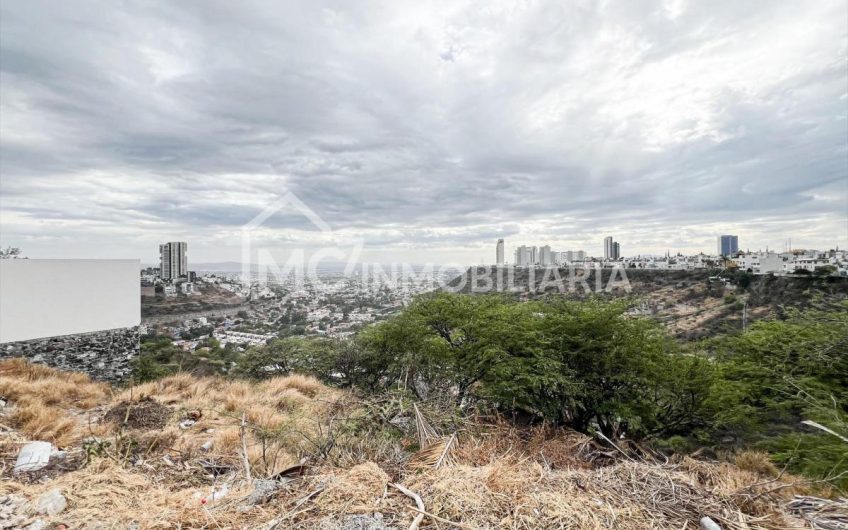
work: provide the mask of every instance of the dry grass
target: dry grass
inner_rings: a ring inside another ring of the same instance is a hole
[[[20,359],[0,360],[0,394],[12,402],[5,416],[8,422],[28,438],[49,441],[60,447],[69,445],[77,441],[86,434],[84,427],[76,416],[98,404],[105,402],[110,392],[108,385],[91,381],[89,377],[83,374],[71,372],[62,372],[45,366],[32,364]]]
[[[10,423],[15,426],[24,434],[31,439],[50,441],[58,447],[65,447],[78,439],[79,435],[78,423],[75,419],[68,417],[67,413],[55,407],[47,406],[37,402],[32,402],[28,400],[22,402],[18,401],[15,407],[9,416]]]
[[[743,470],[752,472],[767,477],[774,477],[779,474],[779,470],[771,460],[767,452],[756,451],[741,451],[735,455],[733,461],[737,467]]]
[[[372,462],[368,462],[353,467],[348,470],[341,470],[330,475],[324,490],[316,500],[316,506],[328,513],[344,514],[367,513],[380,511],[387,492],[389,477],[378,465]]]
[[[100,460],[86,468],[61,476],[47,484],[23,485],[11,482],[8,493],[18,493],[34,499],[54,488],[59,488],[68,501],[69,508],[53,519],[74,528],[129,528],[136,524],[144,530],[184,528],[225,528],[252,527],[252,522],[263,517],[262,513],[242,513],[234,511],[217,510],[214,503],[201,504],[201,498],[209,499],[213,489],[209,486],[185,487],[176,490],[155,480],[150,475],[125,468],[109,460]],[[231,493],[235,496],[247,494],[246,488],[238,488]]]
[[[178,375],[128,389],[111,398],[108,388],[78,376],[15,362],[0,364],[0,387],[14,402],[9,419],[20,432],[0,433],[0,452],[24,439],[47,436],[71,444],[85,431],[116,442],[84,468],[64,473],[45,483],[4,481],[4,490],[34,499],[53,487],[63,490],[70,508],[47,523],[63,522],[73,528],[126,528],[136,522],[140,529],[257,528],[275,520],[280,528],[340,528],[333,525],[348,515],[381,512],[389,526],[407,528],[415,516],[412,500],[389,485],[399,482],[421,496],[428,512],[466,528],[626,530],[696,528],[701,515],[713,516],[725,530],[776,530],[793,527],[781,505],[795,490],[786,487],[774,495],[763,489],[781,483],[758,453],[736,455],[737,464],[706,462],[685,458],[668,465],[616,457],[592,458],[597,448],[587,436],[550,427],[518,428],[505,422],[473,426],[460,432],[452,464],[437,469],[416,467],[404,449],[405,438],[391,437],[351,395],[325,387],[312,378],[300,376],[279,377],[259,383]],[[86,415],[77,413],[95,405],[100,415],[120,403],[138,403],[149,397],[172,411],[163,429],[125,428],[112,421],[83,428]],[[271,476],[311,456],[308,475],[289,484],[265,505],[245,509],[240,501],[251,491],[243,479],[241,452],[244,441],[253,478]],[[47,381],[76,381],[81,388],[65,393],[45,389]],[[229,483],[230,493],[222,500],[202,504],[221,483]],[[335,434],[333,454],[323,461],[320,455],[329,431]],[[424,528],[449,528],[425,517]],[[193,425],[178,426],[180,421],[201,414]],[[337,423],[355,417],[346,430]],[[243,441],[241,430],[242,417],[247,422]],[[208,466],[216,466],[214,479]]]
[[[87,409],[101,402],[110,392],[108,385],[92,381],[87,375],[74,372],[62,372],[45,366],[32,364],[18,358],[0,361],[0,394],[14,401],[29,400],[38,402],[46,406],[60,406],[65,409]]]
[[[261,385],[264,391],[274,394],[281,394],[290,389],[296,390],[301,394],[308,397],[315,397],[324,392],[327,387],[313,377],[297,374],[285,376],[276,377],[263,382]]]

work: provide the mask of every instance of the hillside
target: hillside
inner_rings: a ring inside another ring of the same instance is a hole
[[[243,297],[212,284],[205,284],[198,281],[195,293],[188,295],[180,293],[174,296],[167,296],[162,293],[156,293],[153,287],[145,288],[142,293],[141,302],[141,315],[146,322],[162,322],[170,320],[179,320],[201,316],[209,316],[213,314],[233,314],[247,307],[248,301]]]
[[[64,373],[14,360],[0,363],[0,393],[9,401],[2,410],[0,528],[24,528],[39,521],[69,528],[273,528],[368,529],[409,528],[418,519],[422,528],[499,528],[664,529],[697,528],[700,517],[709,516],[725,529],[805,528],[806,499],[787,505],[793,495],[809,492],[799,479],[780,473],[757,453],[738,454],[736,464],[683,457],[669,460],[637,447],[614,447],[571,431],[541,427],[520,429],[492,419],[452,424],[430,403],[413,404],[395,395],[367,401],[347,391],[328,388],[312,378],[297,375],[272,378],[257,384],[182,374],[122,390],[89,381],[85,375]],[[22,442],[37,439],[53,442],[62,451],[42,470],[12,475],[11,471]],[[39,500],[52,494],[64,498],[67,506],[54,516],[34,513]],[[420,507],[409,495],[420,496]]]
[[[530,299],[548,296],[563,296],[568,299],[583,300],[595,294],[607,299],[628,298],[633,302],[632,313],[649,316],[664,324],[670,333],[678,338],[690,340],[741,330],[744,310],[747,303],[747,323],[783,315],[786,308],[799,308],[817,307],[830,310],[836,308],[841,301],[848,299],[848,279],[833,277],[824,278],[753,275],[735,271],[720,272],[716,270],[669,271],[628,269],[624,270],[631,289],[628,293],[624,288],[619,271],[610,284],[613,270],[587,271],[582,279],[590,290],[585,289],[580,281],[570,282],[567,269],[557,269],[556,276],[541,269],[534,271],[532,283],[527,268],[515,268],[513,284],[516,289],[509,295]],[[498,284],[498,270],[493,267],[469,268],[464,274],[451,282],[447,288],[466,294],[474,293],[474,277],[478,286]],[[550,281],[558,276],[562,281]]]

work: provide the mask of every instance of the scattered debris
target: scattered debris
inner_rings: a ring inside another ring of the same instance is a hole
[[[705,516],[705,517],[701,518],[700,523],[701,530],[721,530],[721,527],[710,518]]]
[[[54,448],[50,442],[40,441],[33,441],[23,446],[20,451],[13,471],[15,474],[19,473],[35,471],[39,470],[47,466]]]
[[[808,496],[795,496],[793,500],[787,503],[787,509],[792,513],[801,517],[810,523],[813,528],[824,530],[848,530],[848,498],[841,498],[837,500],[831,500]]]

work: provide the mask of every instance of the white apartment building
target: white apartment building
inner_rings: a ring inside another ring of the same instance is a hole
[[[220,343],[223,346],[230,342],[240,344],[244,344],[246,343],[252,346],[265,345],[269,339],[270,340],[277,336],[274,334],[261,334],[231,331],[215,331],[213,335]]]
[[[732,260],[737,266],[741,270],[757,274],[764,274],[778,272],[783,272],[787,258],[776,253],[772,252],[751,252],[740,255]]]

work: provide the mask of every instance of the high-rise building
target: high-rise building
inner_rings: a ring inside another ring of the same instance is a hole
[[[722,235],[718,237],[718,254],[724,256],[730,256],[736,254],[738,251],[738,236],[734,235]]]
[[[531,266],[538,263],[538,248],[534,246],[530,247],[523,245],[516,248],[515,255],[515,266]]]
[[[539,256],[539,263],[543,266],[549,266],[553,264],[553,261],[551,253],[551,247],[547,245],[540,247]]]
[[[620,255],[620,246],[615,242],[611,236],[607,236],[604,240],[604,259],[609,260],[615,260],[619,259]]]
[[[514,263],[517,266],[525,266],[525,261],[524,263],[526,247],[522,245],[516,248],[515,252],[515,256]]]
[[[504,239],[498,239],[496,249],[496,265],[503,265],[505,256],[504,251]]]
[[[174,280],[183,277],[187,277],[188,273],[186,252],[187,250],[187,243],[183,242],[169,242],[160,245],[160,277],[164,280]]]

